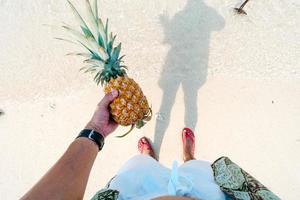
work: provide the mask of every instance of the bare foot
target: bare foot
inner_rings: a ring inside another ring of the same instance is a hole
[[[146,137],[142,137],[138,142],[138,149],[140,153],[146,155],[150,156],[156,160],[157,160],[155,154],[149,141]]]
[[[195,159],[194,155],[195,147],[195,136],[192,130],[188,128],[184,128],[182,132],[183,151],[183,158],[184,162],[186,162],[190,160],[194,160]]]

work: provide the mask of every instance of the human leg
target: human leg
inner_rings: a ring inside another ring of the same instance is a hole
[[[167,194],[167,187],[166,187],[169,178],[170,170],[159,163],[156,159],[150,143],[147,138],[144,137],[139,140],[138,145],[139,155],[136,155],[131,158],[124,164],[122,166],[115,176],[111,181],[109,185],[110,189],[118,190],[120,193],[120,199],[129,199],[134,196],[139,197],[142,199],[151,199],[155,197]]]
[[[196,160],[194,155],[195,147],[195,136],[191,129],[185,127],[182,132],[183,150],[183,155],[184,163],[178,168],[178,172],[179,176],[182,176],[186,178],[191,182],[194,187],[194,191],[200,199],[213,199],[226,200],[224,195],[217,184],[215,183],[213,173],[210,162],[200,160]]]
[[[145,137],[143,137],[139,139],[138,144],[138,150],[140,154],[141,155],[136,155],[129,159],[121,168],[119,172],[119,173],[125,171],[134,169],[139,168],[141,171],[143,168],[147,168],[150,166],[162,167],[162,165],[157,162],[156,156],[151,145],[149,140]]]

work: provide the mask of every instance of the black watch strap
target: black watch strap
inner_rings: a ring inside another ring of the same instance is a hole
[[[104,144],[104,137],[99,133],[93,130],[89,129],[83,129],[76,138],[76,139],[80,137],[84,137],[89,139],[93,141],[98,145],[99,149],[99,151],[103,148]]]

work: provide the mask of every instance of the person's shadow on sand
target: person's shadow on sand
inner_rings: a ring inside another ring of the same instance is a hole
[[[188,0],[184,9],[174,15],[174,17],[170,19],[168,15],[164,14],[160,16],[160,21],[164,29],[165,38],[164,42],[169,44],[171,47],[168,53],[160,76],[159,85],[163,91],[163,96],[162,101],[156,121],[155,133],[153,145],[156,150],[156,154],[159,155],[161,145],[165,132],[168,127],[170,118],[170,113],[175,101],[176,94],[181,83],[184,94],[185,110],[185,114],[184,118],[185,122],[185,126],[190,128],[194,131],[198,118],[197,98],[198,90],[206,81],[209,53],[209,46],[210,36],[213,31],[221,30],[224,26],[224,19],[213,8],[209,7],[201,0]]]

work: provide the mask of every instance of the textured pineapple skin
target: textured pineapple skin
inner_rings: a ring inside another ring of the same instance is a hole
[[[141,120],[146,116],[150,109],[147,100],[138,84],[131,78],[129,78],[126,76],[121,76],[115,79],[111,79],[104,88],[105,94],[110,93],[113,89],[118,91],[119,95],[110,105],[110,111],[114,120],[119,124],[125,126],[132,125],[137,123],[137,121]]]

